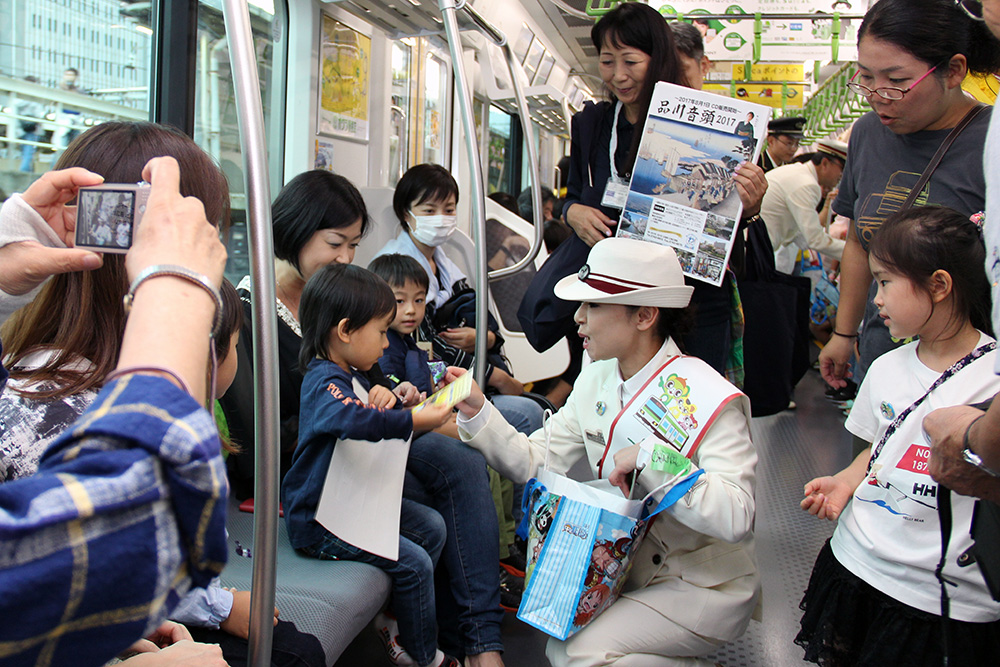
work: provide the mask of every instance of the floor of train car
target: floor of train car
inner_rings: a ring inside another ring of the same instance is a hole
[[[815,557],[826,539],[832,534],[833,524],[815,519],[798,508],[804,483],[815,476],[834,473],[850,463],[850,439],[843,427],[844,418],[839,410],[824,398],[825,385],[816,371],[809,371],[796,389],[797,410],[752,420],[752,434],[758,450],[756,543],[763,588],[763,617],[761,622],[752,621],[746,634],[738,641],[726,646],[709,658],[727,667],[781,667],[803,665],[801,649],[793,643],[800,616],[798,604],[809,577]],[[504,620],[505,663],[510,667],[542,667],[548,664],[544,656],[545,635],[508,614]],[[334,667],[391,666],[374,631],[369,627],[346,650]]]

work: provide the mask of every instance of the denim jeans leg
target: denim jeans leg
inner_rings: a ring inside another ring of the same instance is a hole
[[[531,399],[522,396],[494,395],[491,400],[493,404],[499,411],[506,421],[519,432],[528,435],[539,429],[542,425],[544,412],[540,405]]]
[[[21,144],[21,154],[22,158],[20,168],[20,172],[27,173],[33,171],[33,160],[36,150],[36,146],[32,144]],[[39,136],[32,133],[26,133],[21,138],[26,141],[39,141]]]
[[[429,504],[441,515],[448,530],[438,580],[438,617],[441,621],[441,644],[448,650],[469,655],[502,650],[501,624],[503,613],[499,606],[499,585],[497,555],[498,529],[483,456],[455,439],[435,433],[427,433],[416,439],[411,445],[407,466],[407,484],[404,488],[404,496]]]
[[[318,544],[302,550],[307,555],[322,559],[350,560],[372,564],[386,572],[392,579],[392,607],[398,619],[400,644],[419,665],[427,665],[433,660],[437,649],[437,632],[435,613],[434,569],[445,543],[446,529],[441,516],[433,509],[404,498],[401,503],[399,558],[393,561],[368,553],[329,534]]]

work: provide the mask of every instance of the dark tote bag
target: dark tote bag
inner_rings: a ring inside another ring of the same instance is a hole
[[[773,248],[763,221],[758,220],[748,226],[744,276],[737,282],[744,312],[744,356],[745,378],[743,390],[750,399],[753,417],[775,414],[788,407],[794,387],[808,369],[809,319],[811,283],[808,278],[785,275],[775,269]]]
[[[574,234],[560,245],[537,272],[524,295],[518,310],[517,316],[527,340],[537,352],[544,352],[566,337],[575,335],[576,329],[573,317],[580,303],[564,301],[555,296],[554,289],[557,282],[568,275],[575,275],[586,262],[590,248]]]

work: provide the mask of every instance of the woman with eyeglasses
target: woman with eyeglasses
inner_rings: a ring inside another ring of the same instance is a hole
[[[843,256],[840,303],[834,336],[819,356],[823,378],[834,388],[846,387],[847,368],[861,324],[859,359],[853,377],[859,383],[873,359],[895,346],[871,302],[875,290],[868,264],[868,246],[886,216],[899,210],[944,141],[958,124],[980,105],[962,91],[962,83],[968,72],[987,74],[1000,69],[1000,43],[966,9],[978,3],[965,2],[965,8],[952,0],[881,0],[869,10],[859,30],[858,70],[847,87],[865,98],[872,110],[856,122],[852,132],[849,156],[833,211],[853,220]],[[984,108],[955,139],[914,205],[932,204],[948,206],[968,216],[985,208],[985,184],[982,159],[991,109]],[[858,451],[868,443],[855,443]]]

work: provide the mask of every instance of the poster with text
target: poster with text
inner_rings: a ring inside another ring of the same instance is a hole
[[[320,78],[317,132],[324,135],[341,136],[364,141],[368,140],[369,124],[369,99],[371,38],[324,14],[322,18],[320,45]]]
[[[621,215],[617,236],[660,243],[674,248],[685,274],[718,286],[722,282],[743,206],[732,176],[742,162],[755,162],[759,155],[771,114],[770,108],[741,100],[725,99],[713,94],[661,82],[656,85],[636,157],[625,206]]]

